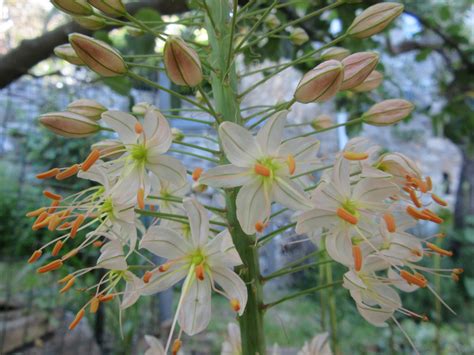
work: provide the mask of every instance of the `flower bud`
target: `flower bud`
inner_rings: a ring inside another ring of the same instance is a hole
[[[54,53],[60,58],[70,63],[70,64],[79,65],[85,65],[85,64],[77,55],[75,51],[70,44],[63,44],[65,45],[61,45],[54,48]]]
[[[78,33],[74,33],[69,36],[69,41],[80,59],[92,70],[98,74],[105,77],[110,77],[123,75],[128,71],[125,63],[119,52],[104,42]]]
[[[90,119],[95,121],[100,120],[101,116],[103,112],[107,111],[107,108],[97,102],[93,100],[87,99],[81,99],[71,102],[67,107],[67,111],[72,112]]]
[[[172,136],[174,142],[175,141],[179,142],[183,140],[185,136],[184,135],[184,134],[180,129],[172,127],[171,132]]]
[[[265,19],[264,21],[265,25],[269,27],[270,29],[274,29],[281,25],[281,23],[277,16],[274,14],[269,14]]]
[[[110,159],[114,159],[119,157],[123,152],[125,148],[121,142],[117,140],[111,140],[113,139],[109,140],[105,140],[94,143],[91,147],[92,150],[97,149],[100,153],[101,157],[105,157]]]
[[[164,57],[164,62],[167,74],[171,81],[177,85],[188,86],[193,87],[199,84],[203,78],[200,59],[197,53],[184,42],[181,38],[174,36],[169,36],[166,42],[163,53]]]
[[[80,25],[81,27],[95,31],[105,27],[106,23],[105,19],[93,15],[91,16],[73,16],[74,21]]]
[[[86,0],[51,0],[51,2],[55,7],[64,12],[70,15],[83,16],[87,16],[92,15],[93,11],[92,7],[88,4]]]
[[[311,125],[315,130],[326,129],[334,125],[333,121],[330,116],[326,114],[322,114],[314,119],[311,123]]]
[[[422,176],[421,171],[417,164],[412,160],[400,153],[387,153],[380,157],[375,165],[377,168],[382,170],[393,175],[394,176],[402,178],[404,182],[406,182],[405,178],[407,175],[419,178]]]
[[[330,47],[322,52],[321,57],[322,60],[328,60],[332,59],[341,61],[341,60],[345,58],[351,54],[350,51],[342,47]]]
[[[299,28],[295,28],[291,33],[289,39],[295,44],[299,46],[305,43],[309,40],[309,37],[305,30],[303,28],[297,27]]]
[[[400,121],[405,118],[411,113],[415,106],[410,102],[402,99],[388,99],[374,105],[366,112],[362,116],[365,123],[372,125],[379,126],[384,126],[394,124]]]
[[[145,114],[153,105],[147,102],[142,102],[135,104],[132,108],[132,113],[138,115],[145,115]]]
[[[61,136],[74,138],[78,138],[90,136],[100,131],[100,126],[94,121],[80,115],[70,112],[52,112],[40,116],[39,120],[41,124],[51,131]]]
[[[383,79],[383,74],[382,74],[374,69],[369,75],[362,83],[351,89],[354,91],[359,92],[363,92],[370,91],[375,89],[382,83]]]
[[[122,15],[126,13],[126,9],[122,2],[122,0],[88,0],[89,3],[95,8],[110,16],[118,16]]]
[[[384,3],[379,3],[369,7],[356,17],[347,31],[348,35],[358,38],[367,38],[382,31],[386,27],[404,11],[404,7],[401,3],[383,2]]]
[[[320,64],[303,76],[296,89],[294,96],[297,101],[302,103],[326,101],[337,93],[341,85],[344,75],[344,70],[343,66],[339,61],[333,60],[329,60]]]
[[[379,59],[379,54],[372,52],[358,52],[360,53],[355,53],[343,59],[342,63],[344,67],[344,78],[340,90],[345,90],[350,89],[357,86],[363,82],[369,75],[374,69],[377,64]]]

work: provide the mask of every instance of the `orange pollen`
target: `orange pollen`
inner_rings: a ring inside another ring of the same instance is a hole
[[[93,164],[100,158],[100,151],[97,149],[93,149],[86,159],[81,165],[81,169],[84,171],[88,171]]]
[[[449,257],[453,255],[453,253],[454,252],[443,249],[432,243],[428,242],[426,242],[426,246],[431,250],[441,255],[445,256],[449,256]]]
[[[197,279],[201,281],[203,281],[205,277],[205,272],[204,265],[201,263],[195,267],[195,274]]]
[[[143,126],[138,122],[136,122],[134,127],[135,131],[137,134],[141,134],[143,131]]]
[[[115,295],[113,294],[110,294],[106,295],[99,295],[98,298],[100,302],[107,302],[113,299]]]
[[[164,272],[168,271],[171,265],[170,263],[165,263],[161,265],[160,265],[158,269],[160,272]]]
[[[239,312],[241,308],[241,307],[240,303],[238,299],[237,299],[234,298],[230,300],[231,307],[235,312]]]
[[[97,297],[93,297],[91,300],[90,307],[90,313],[96,313],[100,305],[100,301]]]
[[[64,261],[70,258],[75,256],[78,252],[78,249],[76,248],[74,249],[73,249],[63,256],[63,257],[60,259]]]
[[[146,271],[143,277],[144,284],[145,283],[149,283],[150,280],[153,274],[151,273],[153,272],[147,271]]]
[[[459,275],[458,275],[454,273],[452,273],[451,276],[452,280],[456,282],[459,282],[460,278]]]
[[[31,263],[29,264],[36,262],[42,255],[42,251],[40,250],[35,250],[32,254],[30,258],[28,259],[28,263]]]
[[[93,246],[98,248],[102,246],[104,243],[101,241],[95,241],[94,243],[93,241]]]
[[[428,209],[425,209],[421,212],[427,217],[426,219],[438,224],[440,224],[444,222],[444,220],[437,215],[435,213]]]
[[[427,280],[419,274],[415,275],[412,274],[404,270],[400,270],[400,276],[407,281],[410,285],[414,284],[424,289],[427,285]]]
[[[61,259],[57,259],[37,269],[37,272],[40,273],[45,273],[59,269],[61,266],[62,268],[63,263]]]
[[[68,328],[69,330],[73,330],[79,323],[83,317],[85,313],[84,309],[81,309],[77,314],[75,318],[70,324]]]
[[[293,155],[288,155],[287,160],[287,162],[289,170],[290,175],[293,175],[295,173],[296,167],[296,163],[294,158]]]
[[[368,158],[368,153],[363,153],[348,151],[344,151],[343,154],[344,158],[348,160],[357,161],[364,160]]]
[[[57,194],[54,193],[46,190],[44,190],[43,193],[44,196],[50,199],[55,200],[60,200],[62,199],[61,195]]]
[[[346,209],[342,208],[338,208],[336,212],[339,217],[349,223],[355,225],[358,223],[358,218],[352,214],[347,211]]]
[[[73,223],[71,228],[70,237],[73,239],[76,235],[79,229],[85,218],[85,216],[83,215],[79,215]]]
[[[49,220],[48,226],[48,230],[53,231],[57,228],[61,221],[61,218],[56,214],[53,214]]]
[[[49,225],[50,219],[52,217],[48,216],[43,221],[36,223],[33,224],[32,228],[33,230],[37,230],[45,227]]]
[[[198,181],[201,175],[204,170],[203,168],[199,167],[198,167],[194,169],[192,173],[192,177],[193,181]]]
[[[412,249],[411,252],[412,254],[419,257],[422,256],[422,252],[420,250],[416,249]]]
[[[445,207],[449,204],[444,200],[435,194],[432,194],[431,196],[433,200],[433,201],[442,206]]]
[[[62,248],[64,244],[61,240],[58,240],[53,248],[51,255],[53,256],[57,256],[59,252]]]
[[[412,178],[412,182],[419,188],[421,192],[426,193],[428,190],[428,185],[423,181],[417,178]]]
[[[74,164],[74,165],[61,172],[56,175],[56,179],[59,180],[63,180],[68,178],[74,175],[78,172],[80,167],[79,164]]]
[[[431,191],[433,187],[432,180],[430,176],[427,176],[425,179],[425,180],[427,187],[428,191]]]
[[[63,278],[59,280],[58,279],[58,284],[61,284],[66,282],[72,279],[73,278],[75,277],[71,274],[69,274]]]
[[[73,277],[69,279],[64,287],[59,291],[61,294],[66,292],[67,291],[74,285],[75,279],[74,277]]]
[[[464,269],[460,268],[454,268],[452,271],[453,273],[458,274],[462,274],[464,271]]]
[[[40,215],[41,214],[46,211],[46,207],[42,207],[32,211],[28,212],[26,215],[26,217],[36,217]]]
[[[180,339],[175,339],[172,346],[172,355],[177,355],[181,347],[182,343]]]
[[[138,206],[140,209],[144,209],[145,207],[144,194],[144,190],[143,188],[139,188],[137,194],[137,202]]]
[[[38,217],[34,224],[38,224],[46,220],[46,219],[49,215],[47,211],[43,212],[38,216]]]
[[[267,227],[268,223],[265,223],[261,221],[257,221],[255,225],[255,228],[258,233],[262,233],[266,227]]]
[[[416,207],[421,208],[422,206],[422,205],[416,194],[414,190],[409,190],[409,194],[412,201]]]
[[[257,163],[256,165],[255,163],[254,169],[255,173],[262,176],[268,177],[271,175],[271,171],[268,168],[261,164]]]
[[[58,168],[54,168],[52,169],[42,173],[37,174],[36,177],[38,179],[44,179],[53,177],[57,175],[60,171],[60,169]]]
[[[53,200],[51,203],[51,204],[48,210],[48,213],[54,213],[59,205],[59,200]]]
[[[352,247],[352,251],[354,262],[354,267],[355,271],[359,272],[361,270],[362,264],[362,254],[360,246],[356,245],[353,245]]]
[[[396,224],[394,216],[390,213],[385,213],[383,216],[387,229],[390,233],[394,233],[396,230]]]
[[[413,207],[411,206],[407,206],[406,211],[410,216],[417,220],[422,219],[426,220],[427,218],[423,213],[417,210]]]
[[[56,228],[58,229],[56,230],[65,230],[69,228],[70,228],[71,224],[70,222],[65,222]]]

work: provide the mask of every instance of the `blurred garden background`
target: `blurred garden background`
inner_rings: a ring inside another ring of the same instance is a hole
[[[52,186],[56,191],[72,192],[87,185],[83,180],[41,181],[34,178],[37,173],[56,166],[66,166],[87,156],[94,139],[67,139],[55,135],[40,126],[37,119],[41,113],[63,110],[75,98],[95,99],[109,109],[129,111],[134,104],[145,101],[155,104],[176,127],[189,134],[189,142],[204,144],[191,136],[212,134],[213,128],[172,117],[178,112],[187,110],[186,105],[166,94],[125,77],[102,79],[83,67],[74,66],[54,56],[53,47],[66,43],[68,33],[81,32],[111,43],[125,55],[161,52],[163,43],[132,28],[87,30],[44,0],[0,0],[0,354],[141,354],[145,348],[143,334],[164,335],[173,314],[172,295],[168,292],[148,298],[124,312],[121,333],[116,306],[112,304],[102,307],[71,333],[66,329],[83,297],[78,291],[59,295],[59,286],[52,275],[38,277],[34,267],[26,263],[32,251],[50,237],[47,232],[33,232],[25,214],[44,203],[43,190]],[[455,252],[452,258],[431,257],[429,266],[462,267],[465,271],[458,283],[437,279],[434,286],[458,315],[451,314],[426,290],[403,295],[406,307],[429,317],[428,323],[406,318],[400,322],[422,354],[474,354],[474,6],[471,0],[404,0],[405,11],[387,31],[368,40],[341,44],[351,51],[376,50],[382,57],[377,68],[385,77],[383,84],[371,93],[343,92],[326,104],[294,105],[289,130],[309,130],[345,122],[360,115],[375,102],[385,98],[404,97],[417,106],[410,118],[394,126],[379,128],[354,124],[318,135],[324,156],[339,150],[355,134],[369,138],[387,151],[396,150],[414,159],[433,180],[436,192],[450,203],[441,230],[423,223],[415,234],[447,233],[442,246]],[[335,287],[299,298],[271,309],[267,317],[268,343],[279,345],[283,354],[293,354],[311,337],[326,330],[336,332],[341,354],[409,354],[413,351],[397,327],[375,328],[360,317],[346,289]],[[309,35],[309,41],[299,46],[292,45],[290,36],[274,36],[248,51],[237,66],[250,71],[298,56],[332,39],[349,26],[355,13],[378,1],[355,1],[298,24]],[[295,259],[315,252],[313,243],[286,231],[265,246],[261,262],[264,275],[268,275]],[[208,330],[185,343],[185,354],[218,354],[233,315],[226,302],[216,298],[212,304],[216,310]],[[332,264],[310,268],[267,282],[265,286],[275,298],[315,285],[328,276],[329,266],[334,280],[341,279],[343,270]],[[258,106],[261,101],[277,102],[290,99],[302,74],[318,62],[284,70],[283,75],[270,79],[260,91],[245,98],[245,107]],[[124,1],[139,20],[161,23],[184,17],[193,6],[193,1]],[[275,15],[281,23],[288,23],[330,3],[326,0],[288,0],[293,6],[282,7]],[[149,63],[145,57],[141,74],[165,87],[172,86],[164,72],[147,68]],[[92,252],[79,255],[69,267],[75,269],[93,263],[97,256]],[[242,89],[249,87],[266,72],[241,77]],[[187,35],[205,43],[207,36],[202,30],[195,29]],[[167,32],[181,34],[184,28],[178,25],[168,25]],[[188,111],[188,117],[205,121],[205,116]],[[206,191],[202,198],[211,200],[219,198]],[[90,274],[90,285],[100,275]],[[271,2],[257,1],[263,8]],[[281,214],[282,220],[289,220],[290,215]],[[194,166],[191,156],[185,165]],[[195,94],[182,88],[182,94]]]

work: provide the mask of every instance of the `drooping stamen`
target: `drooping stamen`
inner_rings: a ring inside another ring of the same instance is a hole
[[[61,200],[62,198],[62,196],[60,195],[47,190],[44,190],[43,193],[44,196],[50,199],[55,200]]]
[[[70,228],[71,224],[71,223],[67,221],[65,222],[56,228],[58,231],[65,230]]]
[[[33,263],[39,259],[42,255],[42,251],[40,250],[35,250],[32,254],[28,260],[28,263]]]
[[[441,255],[448,256],[450,257],[454,254],[452,253],[454,252],[443,249],[432,243],[428,242],[426,242],[426,246],[431,250]]]
[[[431,196],[433,200],[433,201],[442,206],[445,207],[449,204],[444,200],[435,194],[433,193],[432,192]]]
[[[421,219],[426,220],[428,219],[426,215],[425,215],[421,212],[417,210],[413,207],[411,206],[407,206],[406,211],[410,216],[417,220]]]
[[[362,254],[361,249],[359,245],[353,245],[352,247],[352,251],[354,262],[354,268],[356,272],[359,272],[361,270],[362,264]]]
[[[136,122],[134,127],[135,131],[137,134],[141,134],[143,131],[143,126],[140,124],[142,123]]]
[[[52,256],[57,256],[59,252],[62,248],[64,244],[61,240],[58,240],[53,248],[52,252],[51,253]]]
[[[142,187],[138,189],[137,194],[137,204],[140,209],[144,209],[145,208],[144,193],[144,187],[143,189]]]
[[[201,281],[203,281],[205,277],[205,271],[203,263],[201,263],[195,267],[195,274],[197,279]]]
[[[271,170],[264,166],[264,165],[257,163],[256,165],[255,163],[254,169],[255,173],[262,176],[267,177],[269,177],[271,174]]]
[[[412,201],[416,207],[420,208],[422,207],[422,203],[421,202],[418,198],[414,190],[409,189],[409,194]]]
[[[289,170],[290,175],[293,175],[295,173],[296,167],[296,163],[294,158],[293,155],[288,155],[287,159],[287,163]]]
[[[61,294],[66,292],[67,291],[74,285],[75,279],[73,276],[72,278],[70,278],[64,287],[59,291]]]
[[[460,278],[457,274],[453,273],[451,275],[452,280],[456,282],[459,282]]]
[[[46,207],[42,207],[32,211],[28,212],[26,215],[26,217],[36,217],[40,215],[41,214],[46,211]]]
[[[239,312],[241,308],[241,307],[240,303],[238,299],[237,299],[234,298],[230,300],[230,303],[231,307],[234,311],[235,312]]]
[[[338,208],[336,212],[339,217],[349,223],[355,225],[358,223],[358,218],[343,208]]]
[[[361,152],[345,151],[343,153],[344,158],[348,160],[357,161],[364,160],[368,158],[368,153]]]
[[[73,274],[69,274],[63,278],[59,280],[58,279],[58,284],[61,284],[67,282],[73,278],[74,278],[74,275]]]
[[[50,217],[48,225],[48,229],[49,231],[53,231],[57,228],[61,221],[61,218],[56,214],[55,214]]]
[[[79,170],[79,164],[75,164],[62,172],[61,172],[56,175],[56,179],[59,180],[63,180],[68,178],[76,174]]]
[[[420,277],[418,273],[418,275],[414,275],[404,270],[401,270],[400,272],[400,276],[407,281],[410,285],[413,284],[414,284],[422,288],[425,288],[427,285],[427,281],[424,277]]]
[[[88,171],[93,164],[99,159],[100,155],[100,151],[97,149],[93,149],[86,159],[81,165],[81,169],[84,171]]]
[[[175,339],[175,341],[173,343],[171,351],[172,351],[172,355],[177,355],[181,347],[182,343],[180,339]]]
[[[97,297],[93,297],[91,300],[90,307],[90,313],[96,313],[100,305],[100,301]]]
[[[462,274],[464,271],[464,269],[460,268],[454,268],[452,271],[453,273],[458,274]]]
[[[143,277],[143,281],[145,284],[149,283],[150,280],[153,274],[152,272],[148,271],[146,271]]]
[[[422,251],[421,251],[418,249],[411,249],[410,252],[414,255],[418,257],[421,257],[423,255]]]
[[[201,175],[204,170],[203,168],[199,167],[198,167],[194,169],[192,173],[192,177],[193,181],[198,181]]]
[[[83,215],[79,215],[73,223],[71,229],[70,236],[72,240],[76,235],[78,231],[79,228],[83,222],[85,218],[85,216]]]
[[[99,295],[98,297],[99,301],[104,303],[105,302],[112,301],[110,300],[114,299],[114,296],[116,295],[112,294],[107,294],[109,295]]]
[[[262,233],[265,229],[267,227],[268,223],[265,223],[261,221],[257,221],[255,225],[255,228],[258,233]]]
[[[165,272],[168,271],[171,265],[172,264],[168,262],[166,263],[165,263],[159,266],[158,270],[161,272]]]
[[[422,212],[426,217],[426,219],[438,224],[440,224],[444,222],[444,220],[437,215],[435,213],[428,209],[423,209]]]
[[[62,268],[63,263],[61,259],[57,259],[37,269],[37,273],[45,273],[59,269],[61,266]]]
[[[60,172],[60,169],[58,168],[54,168],[45,172],[37,174],[36,177],[38,179],[44,179],[54,177]]]
[[[75,319],[72,321],[68,328],[69,330],[73,330],[79,323],[83,317],[85,313],[84,309],[81,309],[76,315]]]
[[[396,224],[394,216],[390,213],[385,213],[383,216],[387,229],[390,233],[394,233],[396,230]]]
[[[428,184],[423,181],[417,178],[413,177],[411,179],[412,184],[413,183],[419,188],[421,192],[426,193],[428,190]]]
[[[433,186],[431,177],[429,176],[428,175],[425,179],[426,184],[427,186],[427,190],[430,191],[431,191]]]
[[[49,206],[48,213],[50,214],[54,213],[59,205],[59,200],[53,200],[51,203],[50,208]]]

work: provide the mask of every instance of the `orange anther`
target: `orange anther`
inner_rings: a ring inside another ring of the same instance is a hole
[[[51,255],[53,256],[57,256],[59,252],[62,248],[64,244],[61,240],[58,240],[53,248]]]
[[[61,221],[61,219],[56,213],[49,218],[48,229],[49,231],[53,231],[57,228]]]
[[[79,229],[85,218],[85,216],[83,215],[78,215],[78,216],[74,222],[73,223],[71,228],[70,237],[73,239],[76,235]]]
[[[56,228],[58,229],[56,230],[65,230],[69,228],[70,228],[71,224],[70,222],[65,222]]]
[[[193,181],[198,181],[201,175],[204,170],[203,168],[199,167],[198,167],[194,169],[192,173],[192,177]]]
[[[74,249],[73,249],[64,255],[64,256],[60,259],[64,261],[70,258],[75,256],[78,252],[78,249],[76,248]]]
[[[177,339],[174,340],[172,347],[172,355],[177,355],[180,349],[182,344],[181,340]]]
[[[368,153],[360,152],[344,151],[343,153],[343,157],[348,160],[357,161],[364,160],[368,158]]]
[[[63,180],[68,178],[74,175],[78,172],[80,168],[79,164],[74,164],[74,165],[61,172],[56,175],[56,179],[59,180]]]
[[[66,292],[67,291],[74,285],[75,279],[74,277],[73,277],[69,279],[64,287],[59,291],[61,294]]]
[[[195,267],[195,274],[197,279],[201,281],[203,281],[205,277],[205,272],[204,265],[201,263]]]
[[[33,263],[38,260],[41,256],[42,255],[42,251],[40,250],[35,250],[32,254],[30,258],[28,259],[28,263]]]
[[[231,307],[235,312],[239,312],[241,308],[241,307],[240,303],[238,299],[237,299],[234,298],[230,300]]]
[[[288,155],[287,159],[287,163],[289,170],[290,175],[293,175],[295,173],[296,167],[296,163],[294,158],[293,155]]]
[[[134,127],[135,131],[137,134],[141,134],[143,131],[143,126],[138,122],[136,122]]]
[[[427,322],[429,321],[429,317],[426,315],[422,315],[421,317],[422,321]]]
[[[428,185],[423,181],[417,178],[412,178],[411,181],[419,188],[421,192],[426,193],[428,190]]]
[[[444,200],[435,194],[433,192],[431,196],[433,200],[433,201],[442,206],[445,207],[449,204]]]
[[[54,213],[59,205],[60,200],[53,200],[51,203],[50,208],[49,206],[48,212],[49,214]]]
[[[262,233],[266,227],[267,227],[268,223],[265,223],[261,221],[257,221],[255,225],[255,228],[258,233]]]
[[[90,313],[96,313],[100,305],[100,301],[97,297],[93,297],[91,300],[90,305]]]
[[[454,268],[452,271],[453,273],[458,274],[462,274],[464,271],[464,269],[460,268]]]
[[[423,255],[421,251],[417,249],[412,249],[411,252],[412,254],[418,257],[422,256]]]
[[[431,177],[429,176],[428,175],[425,179],[426,184],[428,192],[429,191],[431,191],[433,186]]]
[[[160,265],[158,269],[160,272],[164,272],[168,271],[171,265],[170,263],[165,263],[161,265]]]
[[[34,223],[32,227],[32,230],[37,230],[45,227],[49,225],[50,217],[45,211],[46,217],[41,218],[41,220]],[[40,218],[37,219],[40,220]],[[41,217],[41,215],[39,216]]]
[[[37,269],[37,272],[40,273],[45,273],[59,269],[61,266],[62,268],[63,263],[61,259],[57,259]]]
[[[452,273],[451,276],[452,280],[456,282],[459,282],[460,278],[459,275],[458,275],[454,273]]]
[[[62,199],[61,195],[53,193],[53,192],[46,190],[44,190],[43,193],[44,196],[50,199],[55,200],[60,200]]]
[[[428,209],[423,209],[422,211],[423,215],[425,215],[427,220],[429,220],[435,223],[440,224],[444,222],[444,220],[437,215],[435,213]]]
[[[104,242],[100,241],[94,241],[93,244],[93,246],[99,248],[99,247],[103,246]]]
[[[100,302],[106,302],[110,301],[115,298],[113,297],[116,295],[112,294],[107,294],[109,295],[99,295],[98,298]]]
[[[424,220],[428,219],[426,215],[425,215],[421,212],[417,210],[413,207],[411,206],[407,206],[406,211],[410,216],[417,220],[422,219]]]
[[[394,233],[396,230],[396,224],[394,216],[390,213],[385,213],[383,216],[387,229],[390,233]]]
[[[414,275],[404,270],[401,270],[400,272],[400,276],[407,281],[410,285],[413,284],[414,284],[422,288],[424,288],[427,286],[427,282],[426,278],[422,277],[419,276],[421,275]]]
[[[410,189],[409,192],[410,197],[415,206],[419,208],[422,207],[422,204],[418,198],[415,191]]]
[[[149,283],[150,280],[153,274],[152,272],[148,271],[146,271],[143,277],[144,284],[145,283]]]
[[[68,328],[69,330],[73,330],[79,323],[83,317],[85,312],[84,309],[81,309],[76,315],[75,319],[71,322]]]
[[[30,212],[29,212],[25,215],[28,217],[36,217],[40,215],[48,209],[46,207],[42,207]],[[47,217],[47,214],[46,215]]]
[[[60,171],[60,169],[58,168],[54,168],[52,169],[42,173],[37,174],[36,177],[38,179],[44,179],[53,177],[57,175]]]
[[[93,164],[99,159],[100,155],[100,151],[97,149],[93,149],[86,159],[81,165],[81,169],[84,171],[88,171]]]
[[[450,256],[449,257],[453,255],[453,253],[454,252],[443,249],[432,243],[428,242],[426,242],[426,246],[431,250],[441,255],[448,256]]]
[[[358,223],[358,218],[343,208],[338,208],[336,212],[339,217],[349,223],[355,225]]]
[[[262,176],[269,177],[271,174],[271,170],[265,166],[261,164],[257,163],[256,165],[255,163],[254,169],[255,173]]]
[[[354,262],[354,267],[355,271],[359,272],[361,270],[362,264],[362,254],[360,246],[356,245],[353,245],[352,247],[352,251]]]
[[[140,209],[144,209],[145,208],[144,193],[144,188],[139,188],[137,192],[137,202],[138,206]]]
[[[74,275],[73,274],[69,274],[67,275],[63,278],[59,280],[58,279],[58,284],[61,284],[67,282],[73,278],[74,278]]]

